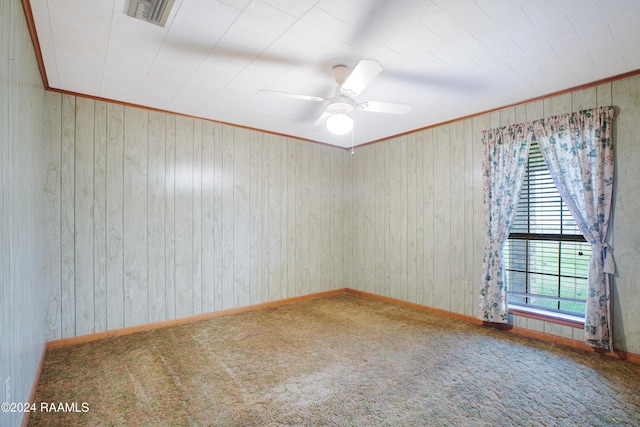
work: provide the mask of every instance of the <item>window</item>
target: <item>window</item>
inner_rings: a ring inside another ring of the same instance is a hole
[[[527,168],[515,218],[504,252],[505,267],[507,274],[507,290],[510,309],[521,309],[535,312],[539,311],[546,316],[559,317],[574,317],[584,318],[588,280],[588,265],[591,252],[591,245],[587,243],[556,189],[537,143],[532,140]]]

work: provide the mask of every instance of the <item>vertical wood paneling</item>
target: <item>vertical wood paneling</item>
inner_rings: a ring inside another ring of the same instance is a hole
[[[27,402],[41,356],[46,335],[60,335],[60,313],[52,314],[61,295],[60,280],[60,192],[54,188],[61,177],[61,144],[59,118],[57,132],[48,137],[49,120],[54,117],[47,114],[47,101],[21,4],[18,0],[4,0],[0,6],[0,381],[0,402]],[[21,411],[13,412],[1,411],[0,426],[19,426],[24,415]],[[44,221],[57,220],[58,232],[48,232]],[[49,106],[60,113],[59,98],[56,105],[49,99]],[[48,213],[48,201],[52,201],[57,213]],[[57,293],[57,297],[46,300],[49,289]],[[48,250],[52,248],[55,253],[49,256]]]
[[[422,131],[415,134],[416,142],[416,176],[415,193],[416,213],[416,231],[415,238],[416,242],[415,246],[416,254],[416,290],[415,303],[424,304],[425,288],[424,290],[427,266],[424,264],[426,232],[425,227],[425,210],[426,206],[425,197],[425,149]]]
[[[298,180],[296,167],[295,167],[297,155],[296,146],[300,143],[288,137],[286,143],[287,148],[286,153],[286,164],[285,169],[287,174],[286,185],[287,200],[285,209],[287,220],[285,221],[286,227],[285,231],[286,239],[286,251],[285,258],[287,262],[286,279],[286,297],[292,297],[297,295],[296,284],[297,247],[298,243],[296,239],[296,206],[297,184]]]
[[[406,210],[403,205],[403,195],[401,190],[403,169],[402,168],[402,155],[401,142],[397,139],[389,142],[390,146],[389,151],[389,183],[390,187],[389,210],[389,258],[390,282],[389,296],[400,299],[404,297],[404,287],[403,266],[405,261],[402,257],[403,253],[403,227]]]
[[[324,173],[322,169],[321,153],[321,149],[319,145],[314,144],[310,146],[309,155],[309,166],[310,170],[309,185],[310,192],[309,209],[309,281],[310,293],[315,293],[320,291],[323,285],[322,282],[323,278],[322,269],[323,252],[325,249],[322,245],[321,215],[322,203],[321,197],[322,193],[322,177]]]
[[[176,261],[176,116],[171,115],[167,115],[165,119],[166,138],[165,139],[165,182],[164,186],[165,196],[165,274],[165,292],[166,314],[167,319],[172,319],[176,317],[176,269],[175,265]]]
[[[376,243],[377,236],[375,224],[376,207],[375,203],[380,197],[378,193],[374,191],[376,182],[376,175],[380,171],[371,167],[363,169],[363,194],[364,198],[363,203],[363,229],[364,245],[361,249],[363,254],[364,268],[364,274],[363,281],[366,289],[374,290],[378,288],[376,282],[381,279],[376,273],[375,265],[378,261],[375,255]],[[375,146],[367,146],[359,154],[367,165],[374,163],[375,150]]]
[[[543,100],[544,106],[544,113],[546,118],[562,114],[570,113],[572,110],[572,93],[567,93],[565,94],[550,98],[546,98]]]
[[[176,191],[175,196],[175,309],[177,318],[193,315],[194,311],[194,243],[194,178],[195,172],[194,163],[194,119],[179,116],[176,117],[175,186]]]
[[[344,194],[347,160],[341,150],[189,118],[66,96],[67,114],[63,113],[63,105],[51,112],[58,122],[60,165],[62,171],[63,132],[70,151],[65,157],[68,182],[53,183],[60,193],[56,198],[69,223],[68,264],[73,279],[64,283],[73,303],[64,312],[73,327],[89,332],[163,320],[325,290],[345,285],[345,225]],[[103,250],[105,285],[103,303],[97,297],[96,270]],[[74,268],[86,255],[94,274],[85,274]],[[58,318],[57,327],[62,329],[62,311],[53,292],[53,312]],[[94,313],[91,319],[76,316],[76,309]],[[62,209],[65,190],[72,203]],[[125,302],[125,290],[131,289],[132,300]],[[79,297],[93,291],[93,300]],[[99,312],[104,319],[99,327]]]
[[[93,177],[94,155],[94,116],[94,101],[86,98],[77,98],[75,116],[75,154],[74,185],[75,189],[74,224],[74,250],[75,278],[76,334],[82,335],[94,332],[94,289],[93,285],[94,273],[93,210],[94,186]]]
[[[279,139],[277,141],[275,136],[269,136],[268,195],[268,212],[269,210],[268,237],[269,244],[268,246],[269,266],[268,273],[269,277],[268,284],[268,292],[269,300],[276,300],[285,297],[281,287],[284,277],[283,273],[285,260],[282,257],[283,236],[282,235],[282,218],[279,213],[282,208],[283,194],[283,177],[282,171],[283,145]]]
[[[596,108],[597,106],[597,87],[594,86],[592,87],[577,91],[571,93],[572,97],[572,111],[576,112],[582,110]]]
[[[46,177],[44,189],[46,198],[45,202],[44,219],[47,226],[48,248],[45,275],[50,278],[46,306],[46,338],[49,340],[61,338],[61,312],[60,308],[61,286],[61,225],[61,208],[60,204],[61,198],[60,188],[61,176],[61,123],[62,95],[49,92],[47,96],[48,118],[48,135],[45,156],[47,161],[46,172]]]
[[[213,227],[214,249],[214,281],[213,286],[214,310],[221,310],[223,307],[223,294],[224,290],[223,261],[223,213],[222,209],[223,205],[223,148],[224,144],[223,135],[223,126],[216,124],[214,130],[214,164],[213,168],[214,178],[214,219]]]
[[[107,104],[107,181],[106,210],[107,232],[107,264],[106,268],[107,282],[106,308],[107,312],[107,329],[123,328],[124,324],[124,254],[123,250],[124,238],[123,212],[124,194],[123,168],[124,164],[124,109],[121,105]]]
[[[542,119],[544,118],[544,101],[542,100],[541,100],[526,104],[527,114],[527,121],[532,121]]]
[[[407,244],[408,238],[407,234],[408,230],[408,217],[407,213],[408,209],[408,191],[407,184],[408,180],[407,173],[407,135],[400,138],[400,188],[395,190],[400,192],[401,199],[401,203],[398,211],[400,219],[400,231],[399,238],[401,263],[400,272],[400,290],[396,295],[398,298],[407,299],[408,289],[408,249]]]
[[[203,181],[202,156],[203,152],[202,120],[194,120],[193,127],[193,199],[192,206],[193,224],[192,233],[193,237],[192,244],[192,249],[193,281],[191,285],[193,292],[193,299],[192,303],[193,309],[192,314],[201,314],[203,302],[202,276],[203,262],[202,256],[203,238],[202,222],[203,208],[202,203]]]
[[[612,294],[614,345],[636,353],[640,352],[640,280],[640,266],[638,259],[640,248],[640,231],[637,217],[640,210],[640,157],[640,139],[638,135],[638,124],[640,120],[640,76],[635,76],[630,78],[612,83],[612,94],[613,102],[618,108],[614,128],[617,139],[614,143],[616,165],[613,223],[610,230],[613,252],[615,257],[617,273],[614,278],[612,286]]]
[[[375,185],[376,193],[375,213],[376,219],[376,231],[373,237],[375,238],[375,260],[376,286],[371,290],[375,293],[382,295],[389,295],[390,290],[389,249],[389,234],[390,230],[389,203],[389,187],[390,183],[389,170],[389,144],[388,142],[373,145],[370,149],[372,149],[375,157],[375,163],[376,179],[373,184]]]
[[[514,108],[510,108],[508,109],[499,111],[499,119],[500,121],[499,126],[501,127],[510,125],[516,123],[517,119],[516,118],[516,109]]]
[[[605,83],[607,84],[598,85],[596,88],[596,99],[597,97],[596,107],[611,106],[613,105],[612,98],[612,93],[613,83]]]
[[[261,280],[262,286],[259,292],[261,301],[268,301],[270,298],[269,292],[270,268],[270,257],[269,259],[270,247],[269,220],[270,210],[269,198],[270,178],[270,148],[272,144],[270,135],[263,135],[262,142],[262,188],[261,190],[263,203],[260,209],[262,220],[262,234],[263,238],[262,247],[262,257],[263,267],[261,272],[262,276]]]
[[[10,174],[11,152],[13,142],[9,129],[9,109],[4,99],[0,98],[0,186],[1,190],[0,195],[0,325],[3,333],[0,337],[0,379],[5,378],[5,375],[16,375],[10,364],[11,353],[15,351],[12,343],[13,327],[11,320],[10,301],[8,295],[12,291],[10,271],[7,267],[9,263],[10,245],[11,235],[5,230],[9,230],[11,225],[11,217],[6,208],[13,184],[9,180]],[[13,94],[13,89],[10,85],[11,80],[9,70],[10,49],[7,28],[10,28],[11,16],[10,10],[12,3],[3,1],[0,5],[0,91],[4,94]],[[0,397],[6,403],[10,397],[11,390],[0,390]],[[22,378],[23,383],[29,380]]]
[[[451,310],[451,295],[449,291],[450,284],[451,248],[451,182],[450,127],[446,125],[434,129],[434,158],[437,159],[434,165],[434,307],[446,310]]]
[[[514,112],[515,120],[516,123],[522,123],[527,121],[527,113],[528,113],[526,105],[520,105],[513,108]]]
[[[336,164],[336,175],[334,179],[335,196],[334,199],[335,203],[334,220],[335,250],[334,256],[335,274],[335,288],[343,288],[348,286],[348,282],[345,277],[345,262],[347,242],[345,240],[345,236],[349,230],[346,226],[345,220],[347,215],[345,188],[347,177],[346,173],[347,169],[347,162],[350,156],[345,151],[332,151],[333,157]]]
[[[288,146],[287,139],[285,138],[280,141],[282,146],[281,161],[281,203],[279,212],[280,220],[280,228],[281,244],[279,251],[281,262],[281,281],[279,286],[282,298],[286,298],[288,286],[287,282],[289,265],[290,261],[287,257],[289,241],[287,234],[288,226],[288,217],[289,213],[287,208],[288,206],[289,195],[288,191],[289,187],[288,176]]]
[[[477,180],[474,168],[474,147],[473,124],[472,119],[466,119],[463,123],[463,149],[464,153],[463,168],[465,172],[464,177],[464,195],[463,206],[464,224],[463,251],[464,265],[462,271],[462,279],[466,281],[466,289],[463,288],[464,309],[462,313],[469,316],[475,316],[476,312],[475,307],[474,296],[476,293],[476,277],[474,273],[474,236],[476,232],[474,217],[475,219],[474,191],[476,186],[481,185],[479,180]]]
[[[94,149],[93,172],[93,246],[92,251],[94,270],[93,280],[94,284],[94,323],[92,332],[98,332],[105,331],[107,322],[106,291],[107,283],[106,276],[107,254],[106,250],[107,246],[106,199],[106,164],[107,134],[107,106],[105,102],[95,101],[94,106]]]
[[[149,112],[149,159],[148,182],[148,210],[154,214],[149,216],[147,237],[148,245],[148,268],[149,322],[156,322],[166,318],[166,301],[165,246],[166,212],[165,208],[166,200],[165,184],[166,180],[166,139],[165,114],[156,112]]]
[[[74,180],[75,176],[75,97],[64,95],[62,99],[61,179],[61,248],[62,284],[60,306],[61,304],[61,338],[76,336],[75,276],[75,245],[74,240],[75,218],[74,212],[75,194]]]
[[[206,121],[202,123],[202,239],[202,312],[210,312],[214,310],[214,283],[215,279],[214,250],[215,243],[214,234],[214,218],[216,215],[214,197],[215,180],[214,163],[214,154],[215,126],[212,122]],[[252,251],[252,260],[255,259],[255,255]]]
[[[124,216],[124,288],[131,290],[131,300],[125,302],[125,326],[140,325],[148,322],[148,280],[147,251],[148,247],[147,236],[147,194],[148,138],[148,111],[137,108],[125,107],[124,136]]]
[[[335,251],[333,235],[334,231],[333,216],[334,208],[334,187],[333,182],[335,178],[335,163],[332,158],[331,153],[335,149],[325,146],[321,146],[322,151],[321,156],[324,171],[321,198],[322,196],[322,223],[321,227],[322,231],[322,244],[325,249],[322,260],[324,280],[321,281],[321,286],[320,290],[323,291],[335,288],[335,265],[333,261],[333,255]]]
[[[418,189],[417,188],[417,158],[416,135],[415,133],[406,136],[406,159],[407,179],[406,183],[407,191],[406,201],[407,211],[406,248],[407,265],[406,269],[407,281],[406,299],[412,302],[417,302],[417,221],[416,202]]]
[[[351,157],[350,165],[351,169],[352,201],[351,202],[351,239],[352,243],[351,254],[351,277],[350,282],[353,287],[357,289],[367,289],[364,285],[364,258],[361,250],[364,246],[364,237],[363,233],[364,221],[362,206],[364,202],[364,194],[363,175],[365,162],[361,153],[367,148],[355,150],[355,155]]]
[[[250,226],[251,222],[250,201],[250,187],[251,183],[250,166],[250,140],[249,131],[242,129],[237,129],[234,138],[233,162],[234,166],[233,209],[233,255],[234,259],[233,270],[233,286],[235,290],[234,306],[243,306],[251,304],[250,274],[251,265],[249,257],[236,256],[236,254],[250,254]]]
[[[310,207],[311,202],[310,183],[310,152],[311,144],[298,143],[296,146],[296,164],[295,168],[296,182],[296,212],[295,219],[296,261],[296,295],[304,295],[310,293],[310,223],[311,214]]]
[[[234,196],[233,192],[234,186],[234,166],[233,162],[234,148],[234,135],[235,129],[228,127],[224,127],[222,131],[222,207],[221,211],[222,219],[221,241],[222,253],[222,308],[227,309],[235,306],[234,273],[234,255],[233,251],[234,243]]]
[[[424,246],[424,256],[423,261],[425,268],[423,282],[423,299],[421,303],[433,307],[434,305],[434,264],[435,260],[434,256],[437,246],[434,239],[434,209],[435,201],[434,197],[435,183],[435,162],[436,162],[432,129],[422,132],[423,149],[424,181],[424,231],[425,235]]]
[[[263,289],[263,277],[262,272],[265,265],[263,258],[263,249],[264,233],[262,216],[263,196],[263,148],[262,135],[256,132],[252,132],[250,136],[250,211],[251,215],[250,236],[250,247],[251,267],[250,272],[251,294],[251,301],[258,303],[264,301],[262,289]]]
[[[450,210],[451,232],[449,239],[450,249],[450,276],[451,310],[458,313],[464,312],[464,291],[463,286],[465,261],[464,256],[465,228],[464,205],[464,179],[466,172],[464,166],[464,130],[462,121],[456,121],[450,125],[450,172],[451,176],[450,185]]]

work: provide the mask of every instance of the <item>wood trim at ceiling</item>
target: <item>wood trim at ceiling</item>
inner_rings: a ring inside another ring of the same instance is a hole
[[[270,131],[218,121],[211,119],[194,116],[148,107],[141,105],[129,103],[58,89],[51,88],[48,83],[46,72],[29,0],[21,0],[23,5],[26,20],[33,44],[40,72],[45,90],[102,101],[114,103],[148,110],[179,115],[213,122],[274,135],[318,144],[347,151],[351,151],[352,147],[345,148],[318,141]],[[588,83],[539,96],[522,101],[445,121],[364,143],[353,147],[358,148],[373,144],[390,140],[415,133],[494,112],[557,96],[634,76],[640,74],[640,69],[627,72]]]
[[[49,85],[43,60],[39,41],[33,17],[32,9],[30,4],[30,0],[21,0],[22,5],[27,25],[30,35],[34,49],[36,58],[43,83],[45,90],[49,90]]]
[[[55,88],[45,88],[49,91],[66,95],[84,98],[129,107],[142,109],[150,111],[162,113],[191,118],[238,128],[286,138],[294,139],[294,140],[312,143],[343,150],[350,150],[350,148],[345,148],[326,143],[319,141],[261,129],[251,127],[202,117],[151,107],[138,104],[115,100],[97,96],[84,94]]]
[[[401,133],[393,136],[375,140],[355,146],[357,148],[372,144],[387,141],[392,139],[427,130],[441,126],[487,114],[523,105],[533,102],[570,93],[619,80],[635,76],[640,74],[640,69],[627,72],[588,83],[561,90],[514,103],[492,109],[446,121]]]

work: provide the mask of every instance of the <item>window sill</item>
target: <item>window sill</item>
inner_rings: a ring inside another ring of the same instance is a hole
[[[548,322],[560,324],[571,327],[582,329],[584,329],[584,319],[580,317],[537,309],[513,304],[509,306],[508,313],[517,316],[531,318]]]

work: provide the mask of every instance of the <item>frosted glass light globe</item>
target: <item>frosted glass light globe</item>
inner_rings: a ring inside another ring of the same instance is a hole
[[[344,114],[336,114],[329,117],[326,122],[327,128],[330,132],[339,135],[343,135],[349,132],[353,129],[353,120],[348,116]]]

